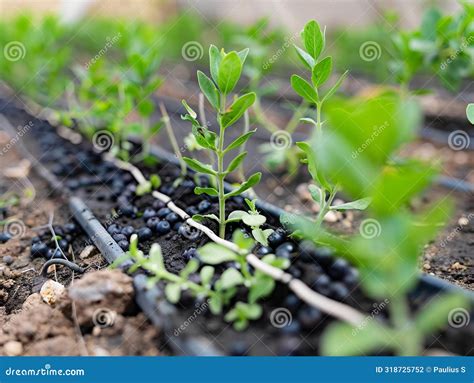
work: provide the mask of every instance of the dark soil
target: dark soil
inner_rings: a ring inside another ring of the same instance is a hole
[[[172,319],[180,337],[192,338],[204,336],[227,354],[272,355],[317,355],[320,335],[325,326],[334,320],[320,313],[311,313],[315,322],[305,328],[301,318],[308,308],[288,291],[285,286],[278,285],[271,298],[265,301],[263,318],[253,323],[244,333],[237,333],[219,317],[211,316],[207,311],[205,302],[184,298],[177,306],[183,309]],[[160,204],[149,197],[135,197],[134,183],[129,174],[114,168],[112,164],[105,162],[85,143],[74,145],[57,136],[52,127],[43,122],[34,119],[35,129],[23,139],[29,150],[71,190],[85,200],[94,213],[106,227],[123,228],[130,225],[136,230],[145,226],[143,215],[146,208],[161,209]],[[292,251],[287,255],[293,263],[288,271],[324,294],[347,303],[365,312],[371,312],[377,303],[367,299],[358,287],[358,282],[348,282],[330,271],[337,258],[333,257],[324,262],[305,261],[300,252]],[[151,237],[141,241],[141,247],[146,251],[152,242],[158,242],[162,247],[167,268],[172,271],[179,271],[187,260],[183,252],[208,241],[205,237],[190,239],[177,233],[175,227],[170,233],[162,235],[153,232]],[[441,333],[427,339],[426,348],[436,347],[465,355],[473,352],[470,342],[474,329],[471,323],[470,327],[459,329],[448,328]],[[194,195],[192,183],[175,189],[171,185],[178,173],[177,168],[168,163],[158,165],[152,169],[162,177],[163,184],[160,190],[169,195],[184,208],[194,206],[203,199]],[[274,310],[284,308],[290,311],[293,325],[280,327],[271,325],[271,315]],[[3,112],[16,125],[25,123],[30,117],[16,108],[3,108]],[[428,301],[432,293],[419,291],[411,299],[413,310]],[[243,207],[242,198],[235,198],[229,206],[230,210]],[[329,278],[330,284],[326,287],[318,286],[318,280],[323,277]],[[278,219],[268,215],[269,226],[277,228]],[[216,203],[210,198],[211,209],[205,213],[216,211]],[[146,174],[152,170],[142,166]],[[388,350],[377,350],[381,354],[386,354]],[[386,315],[382,312],[379,317],[382,321]]]

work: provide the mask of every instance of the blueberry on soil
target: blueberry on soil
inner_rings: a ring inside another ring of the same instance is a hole
[[[167,214],[165,218],[170,224],[173,224],[179,221],[179,217],[176,213],[172,212],[168,214]]]
[[[162,207],[164,208],[159,209],[157,213],[157,216],[162,219],[163,219],[172,211],[168,208],[166,207]]]
[[[281,231],[277,230],[276,229],[268,238],[268,242],[271,247],[275,249],[284,242],[285,238],[284,234]]]
[[[145,221],[151,218],[156,216],[156,211],[154,209],[150,208],[146,208],[144,212],[142,217]]]
[[[118,244],[121,248],[123,250],[128,250],[129,246],[129,242],[125,240],[121,240],[123,241],[118,242]]]
[[[309,331],[314,329],[319,323],[322,317],[321,311],[316,308],[309,306],[304,306],[298,313],[297,317],[303,329]]]
[[[157,217],[151,217],[153,218],[149,218],[146,222],[146,226],[149,228],[153,230],[155,230],[157,225],[160,221],[161,220]]]
[[[125,227],[121,229],[121,233],[125,235],[128,239],[135,231],[135,230],[132,225],[131,227],[129,224],[129,226],[125,226]]]
[[[199,213],[203,213],[209,210],[211,206],[211,203],[205,199],[198,204],[198,209]]]
[[[3,232],[1,232],[0,235],[0,243],[3,244],[10,240],[12,237],[9,233]]]
[[[148,240],[152,238],[152,233],[151,229],[147,227],[143,227],[138,230],[137,233],[139,240],[144,241]]]
[[[49,248],[48,247],[44,242],[35,242],[31,247],[31,256],[35,258],[36,257],[47,257]]]
[[[169,233],[171,229],[171,227],[168,221],[161,221],[157,224],[156,229],[157,233],[162,234],[162,235],[165,234]]]
[[[333,278],[338,280],[343,278],[349,271],[350,266],[349,265],[349,264],[346,260],[341,258],[337,258],[328,270],[329,275]]]

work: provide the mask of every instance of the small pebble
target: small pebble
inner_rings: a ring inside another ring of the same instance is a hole
[[[23,352],[23,348],[22,343],[21,343],[17,341],[8,341],[4,346],[4,351],[7,356],[18,356],[22,354]]]

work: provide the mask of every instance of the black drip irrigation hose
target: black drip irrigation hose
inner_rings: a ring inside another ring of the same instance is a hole
[[[179,338],[173,335],[172,318],[177,313],[176,308],[167,301],[159,287],[148,288],[145,275],[141,274],[132,275],[135,292],[135,301],[154,326],[162,330],[169,346],[176,355],[199,356],[219,356],[223,354],[213,346],[209,340],[202,337],[195,337],[191,338],[182,333]],[[45,167],[39,162],[19,139],[15,146],[23,158],[28,159],[39,176],[45,180],[55,193],[68,198],[70,211],[93,243],[101,252],[107,262],[111,264],[124,255],[123,251],[106,230],[88,207],[80,198],[72,196],[69,190]],[[42,277],[46,277],[49,266],[59,264],[79,273],[86,271],[74,263],[67,260],[58,258],[49,260],[44,263],[40,272]],[[16,132],[6,117],[0,113],[0,128],[14,137]],[[121,262],[119,266],[124,272],[131,265],[131,261]]]
[[[81,274],[85,272],[85,269],[82,268],[73,262],[70,261],[65,259],[57,258],[55,259],[51,259],[45,262],[42,267],[40,272],[41,276],[42,276],[46,278],[47,277],[48,269],[51,265],[60,265],[65,266],[72,270],[73,271]]]

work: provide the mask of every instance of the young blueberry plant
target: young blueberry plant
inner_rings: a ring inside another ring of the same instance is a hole
[[[230,213],[227,222],[241,221],[252,230],[252,235],[255,240],[263,246],[268,246],[268,237],[275,231],[272,229],[262,229],[262,227],[266,221],[266,217],[258,212],[256,208],[255,200],[250,200],[246,198],[245,201],[248,207],[249,207],[249,211],[235,210]]]
[[[233,323],[235,330],[242,330],[246,328],[251,320],[258,319],[262,313],[262,309],[258,301],[271,294],[275,286],[275,282],[272,278],[257,270],[251,273],[245,257],[254,245],[254,241],[244,236],[240,231],[236,231],[233,236],[233,241],[242,249],[242,253],[236,253],[215,243],[209,243],[198,250],[200,262],[196,259],[191,259],[177,275],[166,270],[160,245],[154,243],[150,249],[148,257],[138,248],[138,238],[136,234],[132,235],[129,249],[124,256],[114,262],[114,266],[122,265],[125,261],[130,260],[134,262],[129,271],[134,272],[141,268],[148,273],[148,284],[152,286],[159,282],[165,283],[165,293],[167,300],[174,304],[180,301],[183,292],[187,291],[195,298],[206,301],[211,312],[216,315],[223,313],[225,308],[231,303],[237,292],[239,287],[246,288],[248,292],[247,302],[239,301],[225,315],[225,320]],[[268,264],[283,269],[289,267],[289,261],[271,254],[261,260]],[[238,266],[225,269],[219,276],[216,271],[216,266],[233,261]],[[190,275],[196,275],[195,281],[190,280]]]
[[[378,318],[355,325],[338,323],[330,326],[323,336],[322,353],[340,355],[365,354],[381,350],[392,351],[400,355],[417,355],[422,353],[424,338],[444,325],[451,310],[465,306],[464,298],[457,295],[441,295],[428,302],[415,314],[411,312],[407,300],[407,294],[417,285],[421,251],[447,220],[451,205],[445,199],[435,202],[424,211],[414,213],[410,207],[410,201],[425,189],[435,177],[438,166],[409,158],[397,164],[389,161],[403,145],[413,139],[420,121],[419,110],[415,104],[393,94],[361,102],[353,101],[328,109],[328,122],[332,130],[320,140],[311,141],[311,147],[322,174],[338,183],[345,193],[354,198],[371,198],[371,203],[368,209],[368,218],[362,221],[357,234],[347,238],[327,233],[323,230],[315,231],[306,218],[293,216],[295,226],[305,238],[332,246],[338,254],[345,257],[358,267],[362,290],[375,301],[387,301],[389,319]],[[357,150],[366,142],[372,142],[362,151]]]
[[[304,44],[304,49],[295,46],[298,56],[309,71],[311,76],[311,83],[295,73],[291,78],[291,84],[294,90],[307,102],[316,108],[316,121],[312,118],[302,118],[301,120],[314,126],[313,140],[321,140],[323,136],[323,129],[322,108],[331,98],[338,89],[347,75],[347,71],[342,74],[332,87],[323,94],[321,88],[328,80],[332,71],[332,57],[328,56],[321,58],[326,42],[324,33],[317,22],[313,20],[306,24],[302,33],[302,40]],[[298,142],[297,145],[305,154],[304,162],[308,165],[308,170],[315,184],[309,187],[310,193],[315,202],[319,204],[320,209],[314,223],[316,230],[320,227],[327,213],[332,210],[340,211],[353,209],[364,210],[371,201],[365,198],[340,205],[333,205],[333,201],[338,190],[338,185],[322,174],[309,142]]]
[[[219,236],[224,239],[227,220],[225,209],[227,199],[240,194],[251,188],[260,181],[261,173],[255,173],[246,180],[238,185],[234,190],[228,192],[224,191],[224,181],[227,176],[239,168],[247,155],[247,151],[242,151],[229,161],[229,165],[224,167],[226,156],[232,151],[241,147],[254,134],[255,130],[245,132],[229,144],[225,145],[225,132],[239,121],[246,111],[255,102],[255,93],[251,92],[233,99],[228,104],[228,99],[240,79],[244,62],[248,53],[248,49],[239,52],[233,51],[227,53],[211,45],[209,53],[211,79],[201,71],[197,72],[198,81],[201,90],[216,113],[216,118],[218,125],[218,134],[212,131],[198,121],[196,112],[183,100],[187,114],[182,118],[192,123],[192,132],[200,146],[213,153],[215,160],[215,165],[205,164],[196,159],[187,157],[183,158],[189,167],[197,172],[208,175],[212,182],[210,187],[195,187],[195,193],[199,195],[203,193],[212,196],[218,197],[219,205],[219,216],[211,214],[195,218],[208,218],[216,220],[219,225]]]

